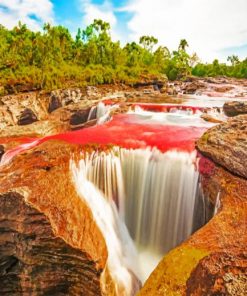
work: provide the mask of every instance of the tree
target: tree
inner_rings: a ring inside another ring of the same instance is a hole
[[[154,38],[156,37],[150,36],[141,36],[139,40],[139,42],[142,46],[143,44],[144,49],[149,50],[147,51],[152,52],[154,45],[156,45],[158,43],[158,39]]]
[[[233,56],[228,56],[227,61],[230,61],[233,67],[235,66],[240,62],[238,56],[236,55],[231,55]]]
[[[178,50],[182,50],[184,51],[187,49],[185,48],[189,46],[187,41],[185,40],[187,39],[181,39],[180,43],[179,44]]]

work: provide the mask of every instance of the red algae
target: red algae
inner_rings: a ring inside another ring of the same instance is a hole
[[[165,125],[159,122],[150,122],[141,118],[140,116],[132,114],[119,114],[112,117],[112,120],[106,123],[88,128],[35,139],[32,142],[31,139],[15,148],[6,152],[2,160],[3,164],[9,161],[14,156],[21,152],[34,147],[49,140],[60,140],[75,144],[79,144],[83,145],[90,144],[108,145],[109,144],[118,146],[129,149],[132,148],[134,149],[150,147],[157,147],[160,151],[165,152],[169,150],[174,150],[188,152],[192,152],[195,148],[195,142],[203,133],[208,127],[183,126],[175,125]]]
[[[205,157],[200,153],[198,151],[199,163],[199,170],[200,174],[204,175],[205,176],[210,176],[214,174],[215,170],[215,164],[209,159]]]

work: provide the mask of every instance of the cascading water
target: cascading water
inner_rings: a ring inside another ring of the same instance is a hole
[[[194,208],[196,196],[198,192],[198,182],[199,174],[196,170],[196,153],[170,151],[163,153],[156,149],[127,149],[114,147],[113,149],[107,152],[95,152],[92,154],[85,153],[81,161],[83,164],[86,178],[91,182],[105,195],[107,199],[116,203],[121,216],[127,226],[131,236],[139,250],[141,261],[149,261],[152,266],[141,266],[142,270],[142,279],[144,280],[165,253],[186,239],[193,231]]]
[[[136,260],[137,256],[132,240],[129,236],[128,231],[124,223],[119,217],[116,207],[113,201],[109,202],[97,188],[87,178],[87,174],[88,170],[87,165],[87,161],[80,160],[78,167],[72,160],[71,165],[71,169],[76,188],[82,199],[87,203],[91,210],[94,218],[105,239],[108,251],[107,267],[114,281],[116,295],[123,296],[128,296],[135,295],[139,288],[139,283],[137,277],[133,275],[138,275],[138,264]],[[105,277],[105,272],[102,275],[101,281],[103,292],[105,292],[105,288],[104,284],[107,284]]]
[[[94,218],[105,238],[109,253],[108,267],[117,284],[118,295],[131,295],[133,284],[131,273],[139,274],[134,267],[130,264],[127,258],[134,262],[133,248],[125,224],[127,225],[129,232],[137,247],[141,266],[141,277],[144,281],[164,254],[187,238],[192,232],[206,222],[204,218],[198,222],[195,214],[200,205],[204,214],[205,200],[203,194],[198,207],[198,195],[200,198],[200,191],[198,185],[199,174],[196,169],[196,154],[193,150],[195,139],[199,137],[205,129],[215,124],[205,122],[200,116],[200,111],[179,110],[168,113],[162,112],[152,112],[138,108],[128,113],[114,116],[112,120],[102,125],[73,132],[45,137],[20,146],[6,153],[3,159],[3,165],[15,155],[28,148],[33,147],[50,139],[65,140],[72,143],[82,144],[98,143],[104,146],[112,143],[116,146],[106,151],[96,151],[91,154],[83,152],[78,168],[73,162],[71,168],[77,190],[80,195],[91,208]],[[93,107],[88,117],[94,116],[98,117],[97,124],[104,123],[110,116],[110,111],[118,106],[106,106],[100,102],[97,107]],[[119,146],[127,148],[116,148]]]

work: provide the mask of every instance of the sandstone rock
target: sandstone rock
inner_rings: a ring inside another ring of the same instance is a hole
[[[21,113],[21,114],[18,120],[18,125],[27,125],[32,123],[38,120],[37,117],[31,109],[27,108]]]
[[[201,260],[196,267],[192,272],[186,284],[186,296],[209,295],[226,295],[243,296],[247,295],[247,254],[229,254],[225,252],[215,252],[206,257]]]
[[[243,114],[247,114],[247,102],[243,101],[242,102],[238,101],[234,101],[230,102],[226,102],[223,107],[223,109],[226,115],[231,117]]]
[[[29,294],[39,294],[43,293],[65,295],[101,295],[100,284],[100,276],[105,266],[107,257],[107,249],[103,238],[93,219],[89,209],[76,193],[69,173],[69,158],[74,149],[67,145],[47,143],[26,156],[22,154],[0,171],[0,226],[2,230],[0,234],[0,260],[1,264],[0,283],[0,291],[4,291],[11,296],[14,292],[18,295]],[[15,173],[15,177],[11,178],[11,171]]]
[[[212,128],[205,132],[201,139],[198,140],[197,145],[198,148],[202,154],[210,158],[214,161],[233,173],[241,176],[247,178],[247,170],[246,166],[247,160],[247,115],[240,115],[229,120],[225,123],[216,126]]]
[[[27,203],[24,196],[18,193],[13,192],[9,192],[4,194],[0,195],[0,226],[1,230],[0,235],[0,286],[1,294],[8,295],[24,295],[28,294],[45,295],[101,295],[100,290],[100,282],[99,275],[101,271],[96,266],[94,261],[89,259],[88,254],[72,247],[61,238],[55,235],[49,220],[43,213]]]
[[[81,147],[53,141],[49,141],[35,148],[17,156],[8,164],[0,167],[0,291],[5,295],[103,295],[116,296],[115,283],[107,266],[108,250],[103,236],[94,218],[91,210],[84,200],[78,194],[71,176],[70,159],[78,159],[81,152]],[[139,282],[133,274],[133,295],[139,287]]]

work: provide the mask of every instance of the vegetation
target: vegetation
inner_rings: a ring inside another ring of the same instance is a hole
[[[185,51],[189,43],[184,39],[180,41],[177,51],[170,52],[168,48],[163,46],[158,46],[158,40],[152,36],[141,36],[139,43],[133,42],[121,47],[120,42],[112,41],[110,33],[110,25],[102,20],[94,20],[94,22],[83,30],[79,29],[74,39],[66,27],[45,24],[42,32],[33,32],[21,23],[11,31],[0,25],[0,85],[5,85],[12,87],[19,85],[28,85],[32,87],[49,89],[56,88],[72,83],[79,85],[122,82],[127,83],[134,83],[144,77],[155,77],[166,76],[171,80],[180,79],[192,74],[198,76],[210,76],[223,75],[247,78],[247,59],[241,63],[236,56],[229,57],[232,66],[221,64],[216,60],[211,64],[195,64],[199,61],[195,54],[191,56]]]

